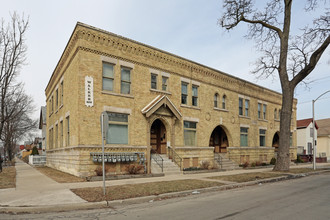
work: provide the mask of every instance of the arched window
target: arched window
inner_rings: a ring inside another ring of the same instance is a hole
[[[217,92],[214,96],[214,107],[217,108],[218,108],[218,94]]]
[[[223,95],[222,100],[222,109],[226,109],[226,95]]]
[[[276,121],[277,117],[277,109],[275,107],[274,114],[274,118]]]

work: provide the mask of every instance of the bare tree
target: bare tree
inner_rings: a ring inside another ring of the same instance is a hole
[[[4,124],[3,131],[1,138],[4,144],[5,149],[10,161],[13,157],[15,150],[16,144],[18,140],[22,140],[25,136],[37,129],[38,121],[31,119],[30,115],[32,114],[35,109],[32,103],[32,98],[25,94],[22,83],[14,86],[15,89],[10,90],[6,98],[5,102],[6,102],[4,114],[7,119]]]
[[[6,26],[4,19],[1,20],[0,33],[0,136],[2,136],[3,130],[6,122],[12,119],[14,112],[9,112],[5,113],[6,109],[6,102],[12,91],[15,90],[15,86],[20,86],[20,84],[15,85],[15,81],[18,74],[25,61],[26,57],[26,53],[27,49],[25,41],[25,36],[28,26],[28,19],[22,18],[15,13],[11,16],[11,20]]]
[[[301,31],[296,35],[290,34],[291,24],[291,20],[292,0],[272,0],[267,2],[263,10],[258,9],[253,0],[224,0],[223,5],[225,11],[218,22],[223,28],[230,30],[236,27],[240,23],[248,23],[249,30],[246,37],[255,40],[258,48],[263,54],[256,63],[256,68],[253,72],[267,77],[273,75],[276,71],[280,79],[282,91],[282,108],[281,112],[279,149],[274,170],[289,170],[290,158],[289,152],[290,144],[290,124],[292,111],[294,92],[296,86],[306,78],[313,70],[324,52],[330,43],[330,15],[329,8],[324,9],[325,13],[313,20],[313,25],[302,27]],[[307,12],[313,11],[318,5],[317,0],[307,0],[305,10]]]

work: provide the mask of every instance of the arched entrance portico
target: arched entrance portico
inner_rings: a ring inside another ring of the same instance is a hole
[[[279,132],[276,132],[274,135],[272,143],[272,147],[276,148],[275,149],[275,150],[273,151],[278,152],[279,142]]]
[[[210,147],[214,147],[214,152],[217,153],[227,153],[227,147],[229,147],[227,134],[226,133],[224,129],[220,126],[217,126],[213,131],[210,138],[209,145]]]
[[[151,153],[166,154],[166,143],[167,145],[166,129],[163,123],[160,119],[156,119],[153,123],[150,130],[150,137]]]

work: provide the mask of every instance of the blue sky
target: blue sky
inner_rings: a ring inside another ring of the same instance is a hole
[[[281,92],[279,80],[275,79],[257,80],[250,72],[254,68],[253,64],[259,55],[255,48],[254,41],[243,38],[247,30],[247,25],[241,25],[231,32],[226,32],[216,24],[221,14],[222,8],[222,0],[179,0],[169,0],[165,1],[155,0],[122,0],[118,1],[108,0],[58,0],[54,1],[36,0],[12,0],[1,2],[0,17],[8,21],[10,12],[16,11],[20,14],[24,14],[30,18],[30,27],[26,36],[28,45],[27,64],[22,70],[18,80],[25,82],[26,92],[33,97],[37,110],[34,117],[39,117],[39,110],[41,105],[45,105],[45,95],[44,91],[52,73],[69,39],[77,21],[121,35],[194,61],[279,92]],[[309,84],[309,89],[302,85],[296,89],[296,97],[298,101],[297,119],[302,119],[312,117],[312,100],[317,98],[321,94],[330,89],[330,48],[328,48],[321,59],[318,65],[308,78],[314,82]],[[330,118],[330,92],[315,103],[315,119]],[[306,16],[300,6],[300,1],[295,1],[293,5],[295,9],[292,18],[293,29],[297,29],[299,25],[307,23],[310,15]]]

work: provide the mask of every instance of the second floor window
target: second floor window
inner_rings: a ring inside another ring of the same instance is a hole
[[[261,119],[261,103],[258,103],[258,119]]]
[[[102,74],[103,78],[102,79],[102,89],[105,90],[109,91],[113,91],[114,79],[114,66],[111,64],[107,63],[103,63],[103,67]]]
[[[168,77],[162,76],[162,89],[163,91],[167,91],[168,90],[167,86],[168,88]]]
[[[266,120],[267,104],[266,106],[264,103],[263,108],[263,119]]]
[[[131,69],[124,67],[122,67],[121,70],[121,93],[124,94],[131,94]]]
[[[243,98],[239,98],[239,115],[243,115]]]
[[[192,105],[194,106],[198,106],[198,87],[196,86],[192,86]]]
[[[183,82],[181,84],[181,104],[183,104],[187,105],[187,101],[188,91],[187,92],[188,88],[188,84]]]
[[[222,100],[222,109],[226,109],[226,95],[223,95]]]
[[[214,96],[214,107],[217,108],[218,108],[218,96],[217,92]]]
[[[249,114],[249,100],[245,100],[245,116],[247,116],[248,118]]]
[[[155,74],[151,74],[151,88],[153,89],[157,89],[157,75]]]

